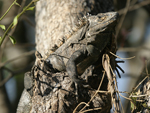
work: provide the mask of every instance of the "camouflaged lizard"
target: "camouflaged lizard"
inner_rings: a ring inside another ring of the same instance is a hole
[[[62,45],[76,32],[83,26],[85,26],[88,21],[88,17],[90,16],[88,13],[87,15],[82,17],[83,18],[79,18],[79,19],[75,25],[74,27],[73,25],[73,28],[61,38],[59,39],[60,43],[57,45],[55,44],[49,51],[46,55],[46,58],[51,54],[54,52]]]
[[[46,62],[55,69],[59,71],[67,71],[68,74],[72,80],[72,82],[78,83],[82,81],[78,78],[78,75],[81,75],[85,70],[88,67],[94,63],[98,60],[100,55],[103,50],[107,45],[110,41],[112,37],[112,35],[115,29],[116,22],[118,15],[118,13],[116,12],[109,12],[107,13],[100,13],[94,16],[93,15],[88,17],[87,20],[86,24],[83,26],[73,35],[62,45],[46,59]]]

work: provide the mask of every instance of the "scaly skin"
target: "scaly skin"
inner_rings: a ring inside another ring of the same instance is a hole
[[[59,38],[60,42],[57,46],[56,44],[51,48],[53,49],[49,49],[51,50],[47,53],[46,58],[51,54],[54,52],[62,45],[76,32],[82,27],[86,25],[88,21],[89,20],[87,20],[89,15],[87,15],[79,19],[75,26],[71,29],[73,30],[71,30],[67,33],[61,38],[60,39]]]
[[[58,70],[59,71],[67,71],[68,75],[69,75],[73,82],[79,83],[80,81],[78,77],[78,75],[81,75],[85,70],[87,68],[91,65],[97,61],[101,53],[108,43],[109,43],[112,36],[118,15],[118,13],[114,12],[110,12],[108,13],[101,13],[95,16],[90,16],[86,19],[88,19],[88,22],[80,29],[73,35],[61,46],[53,53],[46,59],[46,62],[52,66],[53,68]]]

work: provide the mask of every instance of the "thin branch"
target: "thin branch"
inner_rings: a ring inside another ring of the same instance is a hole
[[[18,18],[27,11],[28,8],[34,3],[38,1],[39,0],[33,0],[23,9],[24,10],[17,15]],[[6,37],[6,36],[12,27],[13,26],[13,22],[12,22],[7,29],[2,37],[1,41],[0,42],[0,46],[1,46],[3,42]]]
[[[16,45],[15,43],[15,47],[23,48],[34,47],[37,45],[34,43],[22,43],[24,44],[20,43],[17,43]],[[14,45],[9,45],[5,48],[8,48],[14,46]]]
[[[127,60],[135,58],[135,56],[127,58],[122,58],[114,54],[114,53],[111,52],[109,53],[116,57],[120,59],[126,60],[129,59]]]
[[[7,78],[6,78],[2,81],[0,83],[0,87],[2,87],[9,79],[13,77],[13,75],[14,74],[10,73]]]
[[[8,68],[4,67],[2,68],[4,69],[10,72],[10,73],[5,79],[0,82],[0,87],[1,87],[9,80],[15,75],[19,74],[20,73],[25,72],[31,68],[33,64],[33,62],[31,63],[25,67],[16,71],[13,71]]]
[[[25,15],[22,16],[23,20],[24,20],[31,26],[35,28],[35,24],[29,19],[30,18]]]
[[[12,7],[14,4],[15,6],[15,4],[17,0],[14,0],[14,1],[7,10],[4,14],[0,19],[0,21],[5,17]]]
[[[101,87],[105,75],[105,71],[103,72],[103,75],[98,88],[97,90],[91,99],[90,100],[88,103],[82,102],[78,104],[77,107],[74,109],[73,113],[75,113],[78,108],[80,105],[85,104],[85,106],[79,111],[81,113],[85,112],[86,110],[84,110],[87,106],[89,106],[90,102],[92,101],[94,97],[97,95],[98,92],[100,92],[100,87]],[[108,93],[108,92],[104,92],[102,91],[102,93]],[[91,109],[90,109],[91,110]],[[84,111],[83,110],[84,110]]]
[[[136,52],[140,50],[143,50],[150,51],[150,48],[142,46],[138,47],[130,47],[118,48],[118,52]]]
[[[31,55],[35,53],[35,50],[34,50],[24,53],[21,55],[15,58],[11,59],[8,60],[2,63],[0,63],[0,68],[11,62],[15,60],[17,60],[23,57],[25,57]]]
[[[142,83],[143,82],[149,77],[147,76],[134,88],[134,92]]]
[[[128,11],[130,11],[135,10],[139,8],[147,5],[150,4],[150,0],[145,0],[147,1],[143,1],[137,4],[129,6]],[[122,9],[118,11],[117,11],[120,15],[123,14],[125,13],[123,12],[127,9],[125,8]]]
[[[0,46],[0,52],[1,50],[0,55],[0,63],[3,55],[4,49],[8,40],[9,40],[8,35],[5,41],[4,41],[2,46]],[[18,14],[21,12],[22,8],[23,6],[24,8],[25,2],[27,0],[23,0],[21,4],[21,6],[18,12]],[[16,28],[16,26],[10,31],[9,35],[10,35],[11,37],[14,32]]]
[[[122,26],[123,22],[128,11],[128,9],[130,5],[130,0],[127,0],[126,7],[123,11],[124,11],[119,23],[116,29],[116,37],[118,37],[118,35]]]

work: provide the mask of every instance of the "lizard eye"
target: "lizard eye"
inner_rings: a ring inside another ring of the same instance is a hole
[[[101,20],[104,20],[105,18],[106,17],[101,17]]]
[[[98,16],[99,18],[98,17],[98,22],[103,22],[101,21],[105,20],[106,17],[104,16]]]

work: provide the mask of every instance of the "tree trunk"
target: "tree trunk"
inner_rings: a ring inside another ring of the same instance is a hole
[[[21,98],[18,106],[17,113],[33,112],[46,113],[56,113],[54,112],[63,113],[70,113],[74,111],[80,111],[83,107],[83,103],[75,110],[76,106],[81,102],[85,102],[89,105],[81,111],[91,109],[92,113],[96,112],[110,112],[111,107],[111,98],[110,94],[106,93],[97,93],[97,95],[95,95],[96,92],[100,82],[103,74],[102,71],[102,66],[97,66],[97,68],[93,68],[94,66],[92,65],[84,72],[82,76],[86,77],[88,81],[91,81],[90,88],[85,88],[81,86],[77,88],[76,86],[71,84],[70,79],[66,72],[55,72],[51,70],[47,70],[41,66],[46,64],[40,61],[40,65],[39,67],[43,70],[38,70],[37,66],[32,68],[31,72],[36,73],[36,79],[34,83],[34,90],[29,94],[25,89]],[[108,12],[113,10],[113,4],[112,0],[73,0],[41,0],[37,2],[36,7],[36,50],[40,52],[45,59],[47,52],[49,55],[49,52],[55,44],[58,45],[61,43],[60,39],[74,27],[80,17],[82,17],[88,13],[95,15],[102,12]],[[100,90],[107,91],[107,87],[108,81],[106,76],[102,85]],[[94,94],[95,96],[90,103],[88,103]],[[39,61],[37,57],[37,59],[37,65]]]

